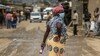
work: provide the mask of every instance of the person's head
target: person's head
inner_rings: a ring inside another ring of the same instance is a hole
[[[63,2],[65,3],[62,3],[63,8],[65,9],[69,9],[69,3],[67,2]]]
[[[76,13],[78,11],[75,10],[72,12]]]
[[[53,15],[57,15],[64,11],[64,9],[60,6],[56,6],[58,7],[54,7],[52,11],[53,11]]]
[[[95,12],[99,12],[99,8],[97,7],[95,10]]]

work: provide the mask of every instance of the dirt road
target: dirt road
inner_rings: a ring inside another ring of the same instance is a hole
[[[19,25],[17,29],[13,30],[14,29],[10,30],[5,29],[1,30],[0,28],[0,56],[43,56],[47,56],[47,48],[45,48],[44,53],[41,55],[39,54],[40,46],[40,45],[42,41],[45,30],[45,22],[39,23],[30,23],[27,21],[25,21],[20,24]],[[100,47],[99,49],[100,45],[100,39],[98,38],[89,38],[91,37],[86,38],[82,36],[82,34],[77,37],[71,36],[72,34],[72,32],[68,32],[69,36],[70,35],[69,39],[67,39],[65,47],[65,56],[93,56],[97,55],[95,56],[100,56]],[[68,30],[71,31],[71,30],[72,29]]]

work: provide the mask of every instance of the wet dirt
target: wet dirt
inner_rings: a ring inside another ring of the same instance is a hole
[[[5,37],[0,37],[0,56],[49,56],[47,55],[48,53],[47,49],[46,47],[42,55],[40,54],[39,53],[40,47],[43,37],[45,30],[45,22],[39,23],[35,23],[23,22],[19,25],[21,26],[15,30],[6,32],[6,33],[5,32],[1,32],[0,33],[2,33],[2,36],[5,36],[5,34],[8,36]],[[100,47],[99,49],[100,45],[100,40],[96,38],[86,38],[81,35],[77,36],[69,36],[69,39],[67,39],[65,47],[65,56],[93,56],[97,55],[95,56],[100,56]],[[72,35],[72,33],[73,32],[70,32],[71,34],[68,35]],[[25,23],[25,27],[24,25]],[[5,33],[4,35],[3,33],[4,33]]]

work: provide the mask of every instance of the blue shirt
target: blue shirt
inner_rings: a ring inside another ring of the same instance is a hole
[[[63,21],[62,17],[58,16],[55,16],[46,24],[50,26],[50,33],[53,34],[57,34],[56,22],[57,24],[58,22],[62,24],[62,26],[61,30],[62,28],[61,35],[64,36],[66,35],[66,27]],[[60,15],[62,15],[61,13]]]

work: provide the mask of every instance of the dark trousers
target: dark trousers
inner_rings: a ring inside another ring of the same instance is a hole
[[[20,23],[22,21],[21,16],[18,16],[18,22]]]
[[[0,21],[0,30],[2,28],[3,22],[4,21]]]
[[[25,15],[26,19],[25,19],[27,22],[28,17],[29,16]]]
[[[73,34],[76,35],[77,35],[77,24],[73,24]]]
[[[11,20],[7,20],[7,29],[11,28]]]
[[[26,15],[26,20],[25,18],[26,22],[29,18],[30,20],[30,15]]]
[[[13,20],[12,23],[12,28],[16,28],[17,22],[17,20]]]

